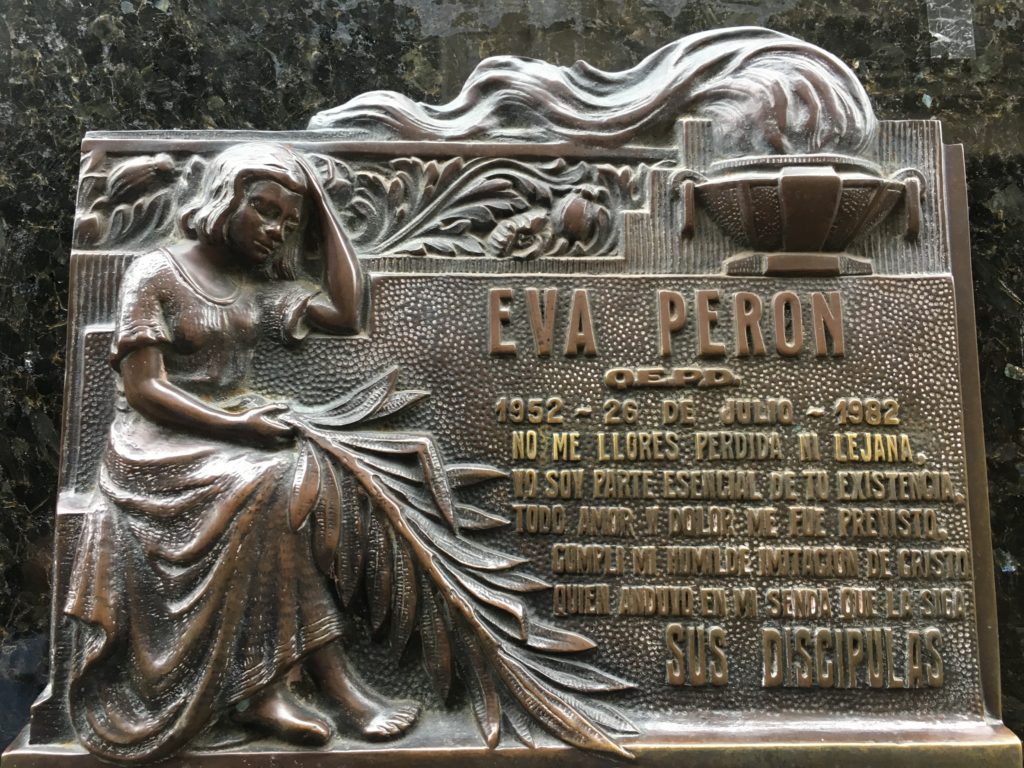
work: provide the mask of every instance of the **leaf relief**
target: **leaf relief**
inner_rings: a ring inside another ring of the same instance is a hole
[[[619,240],[619,213],[644,206],[647,174],[655,166],[600,164],[562,160],[524,161],[505,158],[396,158],[389,161],[340,159],[326,154],[311,154],[312,162],[345,224],[346,231],[362,257],[399,256],[465,257],[522,260],[557,257],[607,257],[615,255]],[[207,160],[199,156],[174,157],[167,153],[118,159],[95,149],[83,154],[79,212],[74,232],[77,248],[116,249],[138,247],[148,241],[172,236],[176,227],[175,215],[190,198]]]
[[[75,222],[74,243],[76,247],[109,249],[130,247],[158,235],[164,236],[173,230],[175,213],[179,210],[181,199],[205,163],[198,156],[180,164],[168,153],[133,157],[123,160],[108,157],[97,149],[83,154],[80,193],[80,212]]]
[[[455,679],[463,684],[483,741],[493,749],[506,733],[531,748],[535,743],[532,726],[539,726],[567,744],[593,751],[631,757],[618,739],[638,733],[627,717],[611,704],[592,699],[596,695],[628,689],[632,684],[573,656],[596,647],[590,639],[535,617],[524,600],[525,595],[551,588],[547,582],[522,570],[527,560],[478,541],[473,532],[509,524],[502,516],[459,501],[457,490],[505,476],[503,472],[483,464],[446,464],[433,438],[422,434],[367,430],[362,426],[411,406],[426,393],[395,390],[399,372],[393,367],[346,396],[318,405],[301,405],[280,418],[295,426],[302,444],[293,491],[294,523],[311,521],[318,546],[336,546],[334,556],[317,552],[317,564],[335,583],[340,602],[348,608],[365,605],[373,634],[386,640],[397,657],[418,633],[423,666],[438,697],[448,700]],[[430,173],[443,178],[444,168],[438,165]]]
[[[402,255],[497,258],[526,260],[541,257],[605,257],[613,255],[618,244],[617,220],[622,211],[643,207],[647,175],[652,167],[557,161],[528,162],[502,158],[427,160],[409,157],[376,164],[354,163],[319,154],[316,161],[359,253],[369,256]]]

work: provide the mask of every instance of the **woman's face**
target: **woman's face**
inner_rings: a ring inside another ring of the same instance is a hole
[[[242,256],[246,263],[252,266],[262,265],[270,258],[285,239],[299,226],[302,212],[303,196],[290,190],[273,180],[264,179],[251,182],[246,186],[242,201],[228,219],[227,235],[229,244]]]

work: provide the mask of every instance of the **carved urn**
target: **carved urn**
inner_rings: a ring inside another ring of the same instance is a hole
[[[743,250],[726,261],[727,274],[867,274],[872,272],[870,260],[846,253],[847,246],[885,220],[901,200],[905,201],[907,219],[904,237],[916,240],[920,227],[921,172],[906,168],[886,177],[878,166],[862,159],[838,154],[749,156],[712,163],[707,174],[683,181],[684,207],[700,204],[723,231]]]

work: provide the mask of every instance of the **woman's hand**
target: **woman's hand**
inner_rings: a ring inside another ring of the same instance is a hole
[[[145,346],[128,354],[120,364],[126,399],[131,407],[156,423],[177,429],[182,429],[201,436],[270,448],[281,446],[291,441],[296,429],[275,419],[289,410],[286,405],[279,403],[268,404],[238,412],[231,412],[214,407],[167,381],[162,352],[156,346]]]
[[[288,411],[288,406],[278,403],[273,403],[250,409],[237,415],[238,423],[243,439],[247,442],[253,442],[264,447],[275,447],[291,440],[295,433],[295,428],[273,418]]]

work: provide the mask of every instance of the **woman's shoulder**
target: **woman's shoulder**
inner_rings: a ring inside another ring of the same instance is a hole
[[[170,254],[163,247],[137,256],[128,266],[122,280],[122,285],[126,288],[156,281],[163,282],[175,282],[176,274],[171,262]]]
[[[269,281],[262,292],[264,318],[272,327],[276,327],[285,342],[292,343],[305,337],[309,331],[305,318],[308,306],[323,289],[317,284],[305,279],[295,279],[284,281]]]
[[[297,313],[304,314],[306,306],[323,290],[321,286],[308,280],[302,279],[268,281],[260,287],[259,292],[261,296],[264,311],[270,311],[273,315],[286,316]]]
[[[142,293],[149,294],[157,294],[163,297],[182,296],[196,293],[196,288],[169,247],[162,247],[137,256],[128,267],[122,280],[122,294]]]

